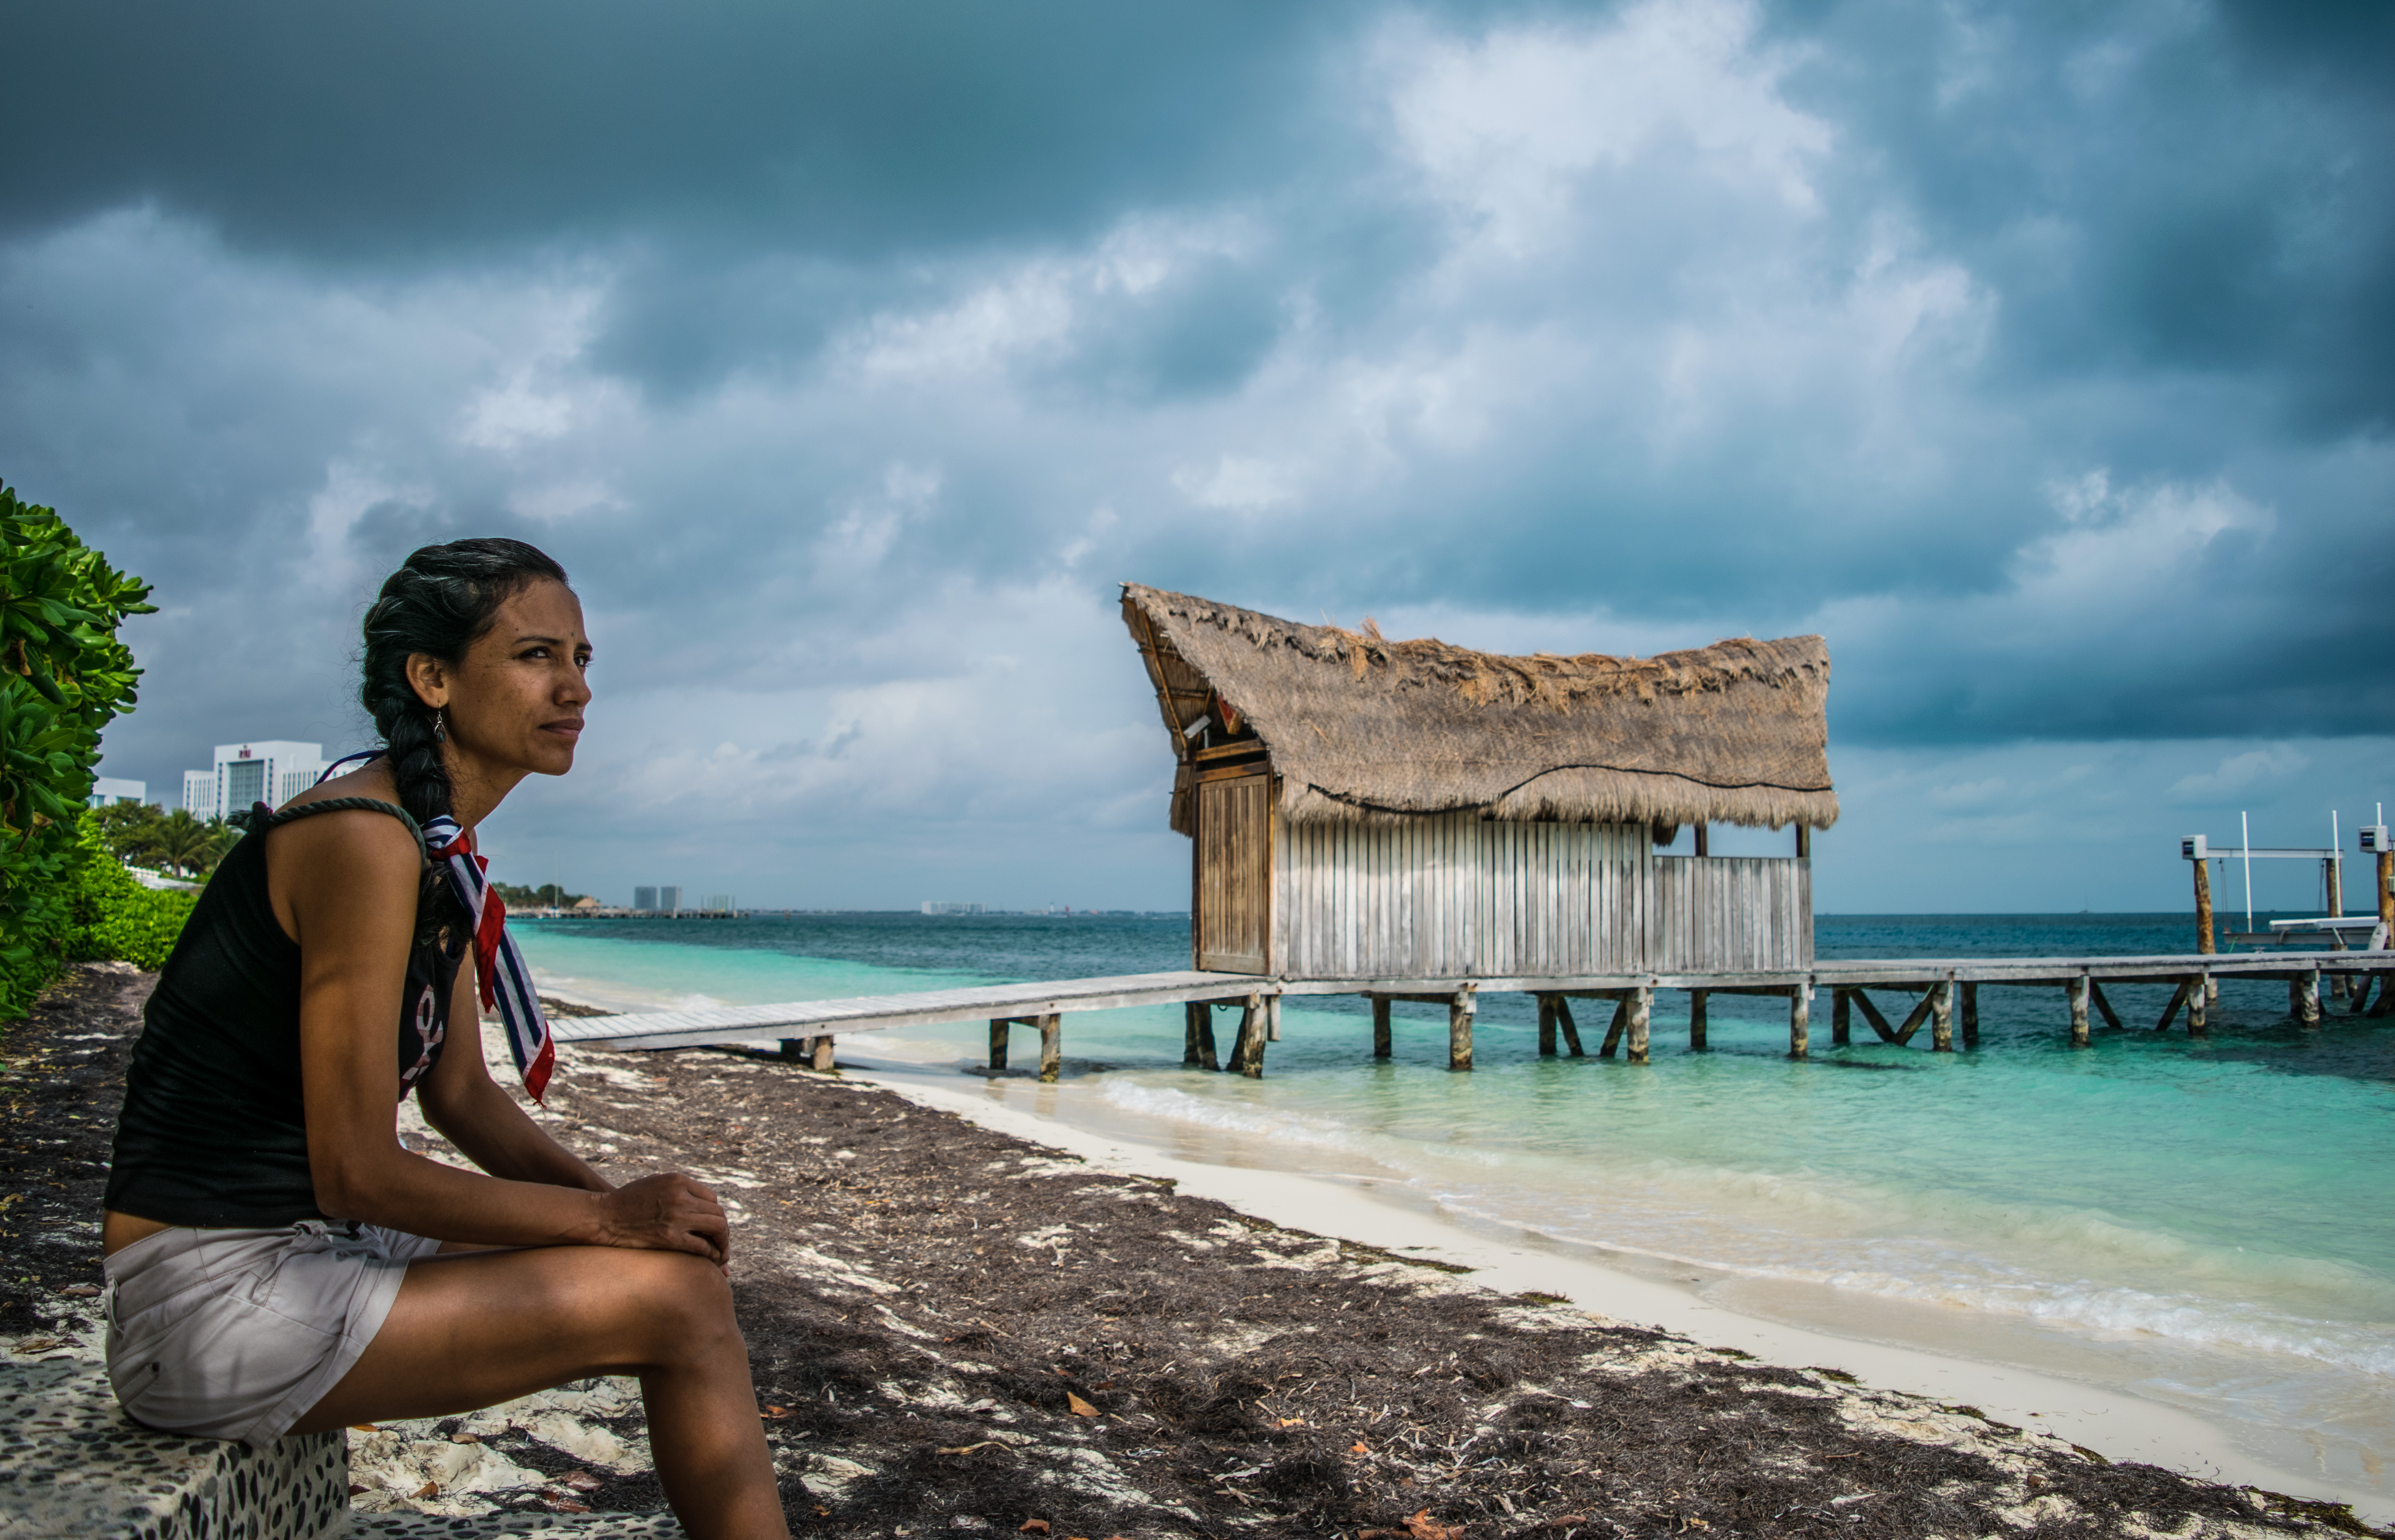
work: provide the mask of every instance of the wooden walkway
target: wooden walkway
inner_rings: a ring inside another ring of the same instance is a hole
[[[1356,995],[1372,1001],[1374,1054],[1389,1057],[1392,1001],[1445,1004],[1449,1012],[1450,1069],[1471,1069],[1473,1020],[1480,995],[1527,992],[1538,1000],[1540,1053],[1584,1055],[1571,1002],[1609,1002],[1615,1007],[1596,1055],[1647,1063],[1653,997],[1661,990],[1688,993],[1691,1048],[1705,1047],[1707,998],[1725,993],[1785,997],[1789,1002],[1790,1054],[1801,1059],[1809,1050],[1811,1002],[1821,989],[1832,993],[1832,1043],[1848,1044],[1855,1015],[1883,1041],[1902,1045],[1926,1026],[1935,1051],[1978,1045],[1977,991],[1983,986],[2060,989],[2067,1002],[2071,1045],[2088,1044],[2091,1010],[2115,1029],[2126,1026],[2103,989],[2106,984],[2169,984],[2175,992],[2155,1030],[2184,1016],[2190,1032],[2203,1034],[2221,978],[2286,981],[2291,1016],[2309,1028],[2322,1023],[2322,981],[2347,999],[2347,1014],[2383,1016],[2395,1010],[2395,952],[2342,950],[2301,953],[2190,954],[2133,957],[1832,960],[1800,971],[1471,978],[1289,978],[1196,971],[958,989],[779,1004],[563,1019],[551,1024],[557,1039],[629,1049],[768,1044],[828,1070],[836,1037],[867,1031],[973,1020],[988,1020],[990,1069],[1006,1069],[1011,1029],[1019,1024],[1040,1032],[1040,1078],[1053,1081],[1061,1069],[1062,1016],[1077,1012],[1179,1003],[1185,1006],[1184,1064],[1261,1076],[1266,1043],[1278,1040],[1281,1002],[1290,996]],[[1241,1012],[1227,1062],[1217,1052],[1211,1012],[1226,1005]],[[1873,992],[1919,997],[1896,1024],[1871,997]]]

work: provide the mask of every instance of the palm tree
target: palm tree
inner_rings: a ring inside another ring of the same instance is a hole
[[[214,826],[194,816],[189,810],[176,808],[159,821],[150,846],[162,866],[179,874],[194,875],[212,867],[223,851],[217,845],[220,826]]]

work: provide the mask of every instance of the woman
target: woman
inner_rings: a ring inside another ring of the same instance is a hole
[[[158,981],[131,1062],[106,1202],[110,1377],[132,1417],[174,1431],[265,1443],[285,1434],[470,1411],[593,1374],[636,1374],[642,1384],[655,1463],[669,1503],[693,1537],[787,1535],[727,1281],[728,1222],[708,1188],[679,1174],[614,1187],[544,1133],[490,1077],[480,1046],[477,969],[512,976],[520,966],[492,923],[476,932],[471,833],[524,776],[570,770],[587,704],[589,644],[563,569],[533,547],[508,539],[472,539],[417,551],[365,616],[363,697],[387,748],[272,814],[261,806],[217,870]],[[469,1173],[404,1150],[396,1138],[395,1106],[412,1088],[428,1121],[483,1169]],[[535,1095],[546,1074],[545,1030],[534,1004],[510,1033]]]

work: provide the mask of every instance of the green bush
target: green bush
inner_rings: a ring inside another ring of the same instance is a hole
[[[147,585],[111,567],[100,553],[85,546],[51,509],[21,503],[13,491],[0,485],[0,1019],[19,1016],[69,960],[76,888],[90,856],[81,829],[103,727],[117,714],[132,710],[139,670],[114,632],[126,616],[152,612]]]
[[[121,960],[152,971],[162,966],[197,901],[197,892],[151,889],[136,881],[111,851],[87,814],[80,842],[82,857],[68,885],[68,926],[63,943],[66,962]]]

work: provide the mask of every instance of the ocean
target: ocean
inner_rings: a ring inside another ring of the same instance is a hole
[[[2161,986],[2108,989],[2127,1028],[2071,1051],[2061,989],[1980,989],[1981,1047],[1948,1056],[1880,1043],[1858,1016],[1853,1046],[1831,1047],[1826,993],[1815,1002],[1809,1062],[1788,1061],[1784,1002],[1714,996],[1705,1054],[1687,1050],[1685,995],[1658,997],[1651,1065],[1538,1057],[1528,997],[1483,999],[1471,1075],[1448,1073],[1443,1008],[1398,1004],[1392,1061],[1370,1058],[1369,1006],[1353,999],[1291,1000],[1262,1082],[1183,1069],[1179,1007],[1067,1016],[1065,1074],[1078,1094],[1053,1101],[1053,1114],[1178,1154],[1370,1182],[1469,1225],[1526,1230],[1766,1319],[2099,1381],[2197,1413],[2269,1462],[2363,1492],[2395,1495],[2395,1020],[2331,1016],[2309,1032],[2287,1017],[2285,985],[2227,981],[2207,1040],[2150,1030],[2168,995]],[[624,1009],[782,1001],[1185,968],[1185,917],[837,914],[727,921],[517,921],[513,926],[544,987]],[[2116,955],[2191,950],[2187,915],[1819,917],[1819,957]],[[980,1068],[986,1028],[977,1023],[853,1037],[840,1055],[963,1075]],[[1593,1055],[1610,1007],[1585,1002],[1579,1024]],[[1037,1060],[1026,1032],[1014,1063]]]

